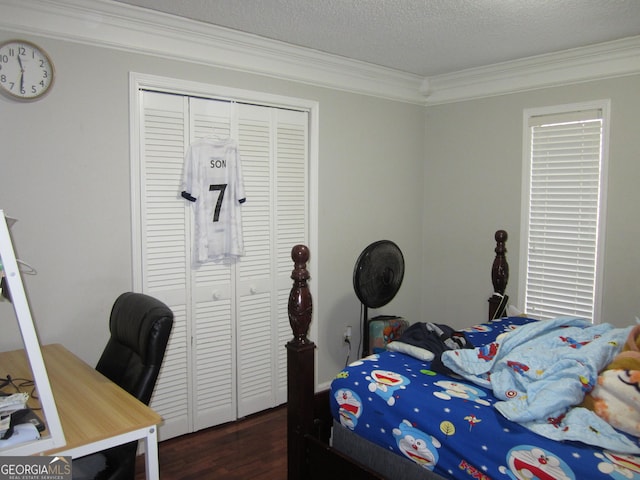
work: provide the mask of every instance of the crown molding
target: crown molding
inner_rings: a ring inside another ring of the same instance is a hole
[[[17,33],[25,33],[90,45],[117,49],[255,74],[423,105],[424,101],[419,90],[422,77],[292,45],[233,30],[108,0],[0,0],[3,12],[0,16],[0,28]]]
[[[16,33],[29,34],[222,68],[415,104],[434,105],[625,75],[640,73],[640,36],[611,42],[441,75],[426,78],[241,32],[109,0],[0,0],[3,12],[0,16],[0,29]]]
[[[640,35],[619,40],[574,49],[476,68],[428,78],[424,80],[421,89],[427,105],[441,104],[558,86],[629,75],[640,73]]]

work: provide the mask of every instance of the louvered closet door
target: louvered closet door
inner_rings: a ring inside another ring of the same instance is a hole
[[[238,398],[238,416],[244,416],[286,402],[286,351],[284,346],[290,335],[287,312],[288,297],[291,286],[290,276],[292,267],[290,253],[292,245],[305,242],[307,201],[306,195],[307,135],[307,113],[250,105],[238,105],[238,133],[247,201],[243,207],[243,229],[245,245],[245,255],[237,265]]]
[[[192,302],[194,310],[192,318],[193,327],[194,431],[237,419],[235,307],[235,269],[232,265],[216,263],[206,263],[193,270]],[[206,99],[190,98],[190,108],[191,142],[203,137],[214,137],[225,138],[232,137],[232,103]]]
[[[189,431],[191,422],[190,413],[191,382],[189,369],[191,328],[187,319],[191,316],[190,295],[190,268],[188,262],[190,247],[188,211],[182,202],[178,200],[177,187],[180,183],[185,152],[185,145],[188,141],[187,100],[180,96],[151,92],[139,92],[142,96],[140,172],[140,185],[134,189],[134,194],[139,195],[140,207],[141,247],[140,258],[143,265],[139,265],[143,291],[164,301],[174,312],[175,319],[160,375],[150,405],[164,418],[164,424],[160,430],[160,438],[169,438]]]
[[[273,330],[278,333],[275,339],[276,349],[275,366],[276,406],[287,401],[286,350],[283,346],[292,338],[288,317],[288,301],[292,283],[291,274],[293,267],[291,252],[293,246],[299,244],[309,245],[308,226],[309,196],[309,174],[308,113],[281,109],[277,109],[275,114],[277,118],[276,127],[275,167],[276,177],[274,182],[276,186],[275,233],[275,255],[273,268],[275,273],[276,322]]]
[[[151,405],[166,421],[160,429],[160,438],[165,439],[225,422],[286,402],[286,343],[290,337],[287,313],[288,296],[291,286],[291,246],[307,242],[308,182],[308,138],[307,113],[262,106],[249,105],[154,92],[139,92],[142,96],[140,182],[136,192],[140,199],[141,248],[139,268],[143,291],[166,302],[177,316],[165,359]],[[242,207],[245,254],[236,264],[207,263],[194,269],[191,260],[193,220],[192,206],[179,196],[184,156],[189,143],[206,136],[231,137],[239,143],[247,202]]]

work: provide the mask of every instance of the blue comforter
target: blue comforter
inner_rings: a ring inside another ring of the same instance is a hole
[[[593,325],[579,318],[558,318],[553,320],[531,323],[520,327],[489,344],[472,350],[458,350],[445,352],[442,357],[443,364],[466,379],[491,390],[499,400],[494,406],[505,418],[523,425],[539,434],[555,440],[575,440],[616,451],[636,454],[640,452],[640,447],[589,410],[577,407],[582,401],[585,394],[594,388],[599,372],[607,366],[622,348],[631,328],[615,328],[608,324]]]
[[[480,385],[458,377],[448,376],[433,369],[430,361],[391,351],[380,352],[352,363],[339,373],[332,383],[331,408],[336,421],[356,434],[445,478],[464,480],[474,479],[509,480],[537,479],[570,480],[640,480],[640,456],[620,453],[619,449],[594,446],[578,441],[556,441],[535,433],[521,423],[510,421],[495,407],[499,404],[508,406],[512,392],[498,399],[487,379],[493,376],[484,363],[496,363],[495,358],[507,353],[508,348],[501,347],[519,344],[518,337],[534,334],[525,325],[542,323],[545,329],[554,324],[514,316],[471,327],[463,331],[473,345],[482,347],[457,352],[471,356],[468,367],[478,369],[478,373],[466,374]],[[589,347],[587,335],[610,338],[614,342],[616,333],[608,326],[598,326],[596,330],[590,330],[591,325],[578,321],[572,326],[558,327],[554,335],[564,337],[568,354]],[[510,367],[516,379],[533,368],[519,357]],[[546,343],[530,354],[535,357],[552,357],[550,345]],[[596,429],[589,420],[577,425],[571,425],[570,432],[580,437],[580,429]],[[546,427],[555,430],[565,430],[564,419],[555,418]],[[621,444],[640,446],[640,439],[628,435]],[[587,327],[587,331],[571,333],[573,327]],[[563,362],[556,370],[563,372],[569,365]],[[537,396],[536,409],[543,402]],[[557,360],[548,369],[552,372]],[[569,412],[586,410],[573,408]]]

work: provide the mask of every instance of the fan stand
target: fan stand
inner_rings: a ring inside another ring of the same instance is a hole
[[[364,303],[362,304],[363,310],[362,328],[363,330],[363,338],[362,357],[367,357],[370,353],[369,349],[370,341],[370,329],[368,315],[368,307]]]

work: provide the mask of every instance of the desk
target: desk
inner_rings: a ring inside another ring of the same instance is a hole
[[[42,347],[42,353],[66,441],[65,447],[44,452],[42,454],[80,457],[112,447],[141,439],[145,440],[146,474],[148,480],[159,480],[157,433],[157,426],[161,421],[161,417],[150,408],[132,396],[81,360],[61,345],[54,344]],[[24,350],[17,350],[9,352],[0,353],[0,376],[10,375],[15,378],[33,378]],[[30,403],[33,408],[38,406]]]

